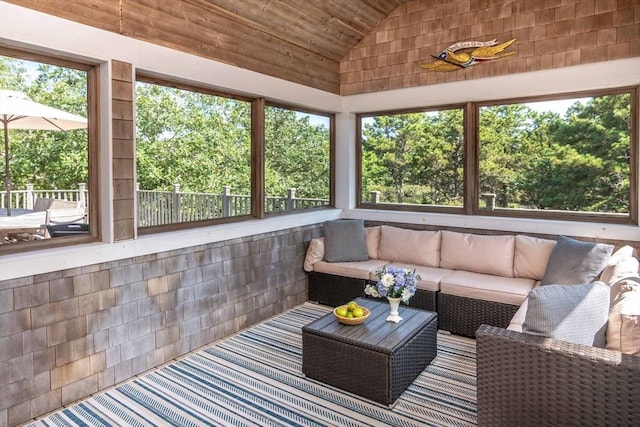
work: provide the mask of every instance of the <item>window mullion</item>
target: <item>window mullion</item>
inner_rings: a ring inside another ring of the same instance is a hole
[[[465,104],[463,127],[464,125],[464,181],[465,185],[464,192],[464,210],[466,215],[472,215],[477,212],[478,200],[478,185],[479,181],[478,174],[478,135],[477,106],[470,102]]]
[[[258,218],[264,218],[265,214],[264,204],[265,186],[264,166],[265,144],[265,98],[259,98],[252,101],[251,115],[252,137],[251,147],[252,157],[252,163],[251,167],[252,171],[252,215]]]

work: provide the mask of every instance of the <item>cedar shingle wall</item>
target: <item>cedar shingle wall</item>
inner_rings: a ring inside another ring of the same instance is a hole
[[[135,175],[134,160],[133,85],[132,64],[112,60],[112,101],[113,157],[114,217],[114,237],[116,241],[134,238],[135,186],[134,179]]]
[[[341,62],[341,95],[347,95],[531,71],[640,56],[640,0],[415,0],[397,8],[354,48]],[[433,62],[431,57],[453,43],[471,40],[487,41],[495,38],[501,43],[515,37],[517,42],[507,50],[517,50],[516,55],[452,72],[434,72],[422,69],[417,65]]]
[[[0,281],[0,426],[15,426],[95,393],[302,303],[307,300],[307,276],[302,267],[308,241],[321,235],[322,227],[314,225],[273,232],[93,265]]]

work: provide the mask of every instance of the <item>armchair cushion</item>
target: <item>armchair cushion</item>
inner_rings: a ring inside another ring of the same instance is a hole
[[[573,343],[605,348],[605,338],[609,309],[609,287],[600,281],[578,285],[549,285],[536,288],[529,292],[528,301],[528,307],[522,329],[524,333],[554,338]]]
[[[640,290],[638,286],[638,281],[631,285],[630,281],[624,281],[619,294],[612,307],[609,314],[609,321],[606,334],[606,348],[628,354],[640,356]]]

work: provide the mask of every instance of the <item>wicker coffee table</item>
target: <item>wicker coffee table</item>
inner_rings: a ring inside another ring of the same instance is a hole
[[[362,298],[354,300],[371,311],[371,315],[364,324],[356,326],[343,325],[336,320],[334,314],[330,313],[302,328],[303,350],[303,372],[306,376],[386,405],[391,405],[436,356],[437,314],[433,312],[409,308],[405,306],[400,306],[400,314],[404,319],[398,324],[386,321],[389,311],[389,304]]]

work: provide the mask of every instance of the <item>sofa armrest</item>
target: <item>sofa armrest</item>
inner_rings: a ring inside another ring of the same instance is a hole
[[[482,324],[476,333],[477,362],[478,424],[482,426],[531,425],[574,425],[578,426],[599,425],[634,425],[640,418],[640,357],[632,356],[609,350],[564,342],[559,340],[525,334]]]

